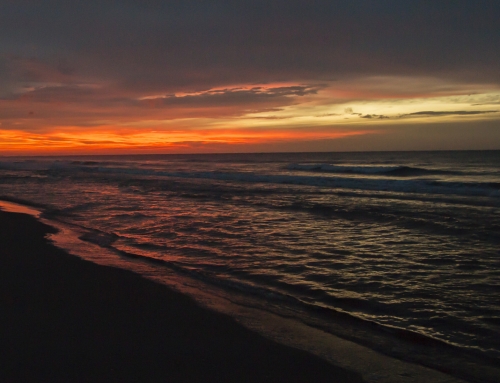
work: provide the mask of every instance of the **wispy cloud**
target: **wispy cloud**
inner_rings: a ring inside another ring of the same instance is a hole
[[[391,117],[384,115],[370,114],[366,114],[359,117],[366,119],[388,119]]]
[[[498,113],[498,110],[478,111],[472,111],[462,110],[460,111],[423,111],[405,114],[399,116],[399,118],[414,117],[438,117],[455,116],[459,116],[480,115],[485,114]]]
[[[164,105],[197,106],[247,104],[258,102],[265,102],[272,99],[280,99],[284,101],[293,97],[300,97],[308,95],[315,95],[323,86],[297,85],[292,86],[270,87],[261,86],[248,88],[235,87],[235,88],[218,89],[189,93],[182,93],[170,95],[142,97],[140,101],[146,103],[153,103],[157,106]]]

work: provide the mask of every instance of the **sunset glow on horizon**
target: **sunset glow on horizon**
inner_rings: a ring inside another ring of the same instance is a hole
[[[99,13],[87,4],[83,13],[65,8],[43,9],[31,2],[3,7],[1,29],[9,28],[9,34],[1,33],[0,74],[0,155],[142,153],[282,151],[476,149],[500,149],[500,71],[495,53],[474,51],[479,43],[493,47],[498,36],[489,33],[493,21],[485,10],[483,23],[457,24],[445,7],[435,7],[433,17],[447,21],[452,32],[431,25],[425,31],[435,39],[419,40],[420,24],[416,22],[428,10],[417,7],[410,12],[400,5],[401,15],[395,15],[382,5],[374,12],[395,28],[405,25],[406,29],[398,35],[388,35],[368,20],[373,10],[358,8],[357,29],[351,29],[342,17],[349,19],[349,9],[334,11],[328,2],[306,7],[301,1],[290,3],[278,12],[274,6],[256,6],[260,11],[246,13],[228,6],[225,10],[232,18],[222,18],[209,6],[199,4],[199,9],[173,5],[144,6],[128,3],[105,6]],[[304,24],[299,34],[283,35],[298,19]],[[460,134],[446,139],[451,124],[460,124]],[[104,41],[85,25],[95,25],[108,36]],[[455,17],[464,17],[469,8],[458,4]],[[477,40],[462,43],[463,28]],[[46,24],[35,23],[38,12],[46,12]],[[339,42],[335,36],[350,36],[350,45]],[[434,40],[447,49],[436,51]],[[325,15],[338,20],[335,28]],[[401,46],[419,46],[409,51]],[[32,25],[28,31],[18,25]]]

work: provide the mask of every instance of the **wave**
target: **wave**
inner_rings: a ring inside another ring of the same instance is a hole
[[[55,161],[47,161],[39,160],[41,161],[29,160],[21,160],[17,161],[0,161],[0,170],[11,170],[30,171],[45,170],[49,168]]]
[[[71,164],[79,165],[90,166],[98,165],[102,164],[102,162],[96,161],[80,161],[74,160],[76,161],[71,161]]]
[[[42,158],[38,159],[25,159],[0,161],[0,170],[40,171],[64,169],[73,169],[94,168],[98,166],[122,166],[128,162],[126,161],[118,161],[104,160],[100,161],[94,160],[66,160],[47,158]]]
[[[84,234],[78,237],[82,240],[93,243],[102,247],[109,247],[119,238],[116,234],[112,233],[106,233],[95,229]]]
[[[462,174],[459,172],[434,169],[430,169],[406,166],[350,166],[326,164],[291,164],[286,168],[289,170],[316,172],[328,173],[349,174],[376,175],[384,175],[402,177],[430,175],[455,175]]]
[[[471,180],[462,180],[450,181],[442,179],[425,179],[403,178],[420,175],[457,174],[451,171],[403,166],[377,166],[373,165],[361,166],[334,165],[328,164],[292,164],[287,168],[305,172],[302,174],[269,174],[249,172],[198,171],[145,169],[139,163],[137,168],[123,163],[117,166],[110,162],[105,163],[97,161],[88,162],[43,160],[45,161],[6,161],[0,162],[0,169],[35,170],[45,170],[41,172],[36,172],[37,175],[84,174],[89,175],[102,173],[119,176],[136,176],[138,180],[148,178],[164,178],[203,179],[217,181],[225,181],[235,183],[244,183],[325,187],[341,190],[363,191],[374,192],[374,195],[392,193],[408,193],[424,195],[439,195],[468,197],[473,196],[499,199],[500,195],[500,182],[475,182]],[[342,174],[358,174],[358,177],[342,177]],[[338,176],[321,173],[338,173]],[[374,174],[380,177],[369,177]]]
[[[43,209],[44,210],[50,208],[48,207],[50,206],[39,203],[25,199],[7,195],[0,195],[0,200],[4,201],[11,202],[22,205],[39,209]]]
[[[124,175],[183,178],[192,179],[203,179],[221,181],[253,183],[282,184],[302,186],[328,187],[338,189],[349,189],[379,192],[413,193],[422,194],[436,194],[470,196],[478,196],[500,198],[500,184],[495,182],[471,182],[449,181],[439,181],[420,179],[390,179],[368,178],[354,178],[308,175],[281,175],[259,174],[247,172],[236,172],[232,173],[212,171],[204,172],[171,172],[132,168],[95,167],[79,169],[87,173],[100,173],[120,175]]]
[[[495,365],[498,360],[495,356],[482,354],[481,350],[471,347],[465,347],[436,338],[429,334],[386,324],[357,314],[361,312],[377,312],[387,310],[377,302],[364,299],[333,297],[312,302],[297,295],[297,291],[286,291],[277,286],[262,286],[250,280],[234,279],[228,273],[227,267],[217,268],[213,270],[202,269],[185,265],[181,262],[166,260],[116,248],[112,245],[116,236],[94,231],[87,236],[83,236],[79,238],[110,249],[125,258],[133,259],[166,268],[199,282],[222,290],[230,294],[234,293],[248,297],[251,301],[244,300],[244,304],[261,308],[273,312],[273,308],[286,315],[286,310],[290,310],[306,323],[387,353],[402,358],[407,358],[406,348],[418,347],[426,356],[428,352],[436,353],[443,352],[448,356],[453,355],[460,358],[464,353],[475,359],[480,357],[483,364]],[[431,359],[425,358],[418,362],[440,369],[443,368],[437,354],[435,364]],[[324,321],[310,320],[311,315]],[[262,307],[257,301],[264,302]],[[293,290],[295,286],[288,286]],[[222,270],[222,274],[217,273]]]

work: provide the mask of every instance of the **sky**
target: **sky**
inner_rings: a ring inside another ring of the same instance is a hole
[[[0,155],[106,154],[319,151],[438,150],[500,149],[500,0],[255,0],[207,1],[195,0],[82,0],[0,0]]]

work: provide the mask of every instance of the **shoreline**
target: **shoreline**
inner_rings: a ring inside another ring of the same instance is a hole
[[[70,255],[47,242],[44,236],[54,230],[28,215],[0,211],[0,241],[2,248],[0,259],[2,311],[9,314],[3,316],[0,335],[4,355],[0,372],[3,381],[99,381],[242,382],[286,381],[293,382],[363,382],[357,374],[332,365],[319,358],[300,350],[278,344],[244,328],[229,317],[202,308],[189,298],[128,271],[94,264]]]
[[[5,226],[5,214],[17,216],[17,220],[28,220],[23,224],[24,236],[35,238],[38,246],[43,248],[43,252],[51,258],[59,268],[66,268],[70,265],[78,268],[77,264],[81,265],[86,264],[85,268],[93,269],[93,278],[97,276],[97,282],[100,283],[116,273],[123,273],[123,281],[114,281],[122,287],[113,286],[114,290],[121,290],[125,294],[129,292],[136,295],[140,295],[139,291],[144,288],[143,284],[153,284],[155,290],[164,291],[157,294],[165,294],[160,303],[156,301],[156,306],[161,306],[165,304],[171,304],[172,297],[170,295],[180,296],[180,308],[186,312],[177,315],[188,317],[191,310],[198,310],[198,316],[205,318],[201,321],[219,322],[219,317],[222,323],[230,322],[230,327],[234,326],[241,331],[231,342],[231,347],[235,348],[231,354],[238,353],[246,358],[256,357],[248,354],[246,342],[240,342],[237,338],[243,336],[254,338],[257,343],[262,342],[273,343],[275,347],[287,349],[287,351],[278,351],[281,356],[276,357],[286,365],[293,364],[301,367],[302,375],[295,372],[280,371],[274,378],[267,371],[265,379],[260,375],[254,379],[251,374],[246,373],[245,378],[236,375],[226,379],[220,373],[212,380],[204,373],[186,380],[181,376],[176,380],[169,375],[169,381],[279,381],[283,380],[290,381],[322,381],[322,376],[331,375],[323,381],[356,382],[366,381],[381,382],[462,382],[462,380],[425,367],[391,358],[365,347],[324,332],[318,329],[311,328],[303,324],[298,326],[296,321],[280,317],[274,314],[267,313],[265,320],[269,322],[277,334],[266,334],[258,324],[250,323],[245,323],[237,317],[237,321],[231,318],[236,316],[205,304],[200,307],[199,303],[185,295],[183,291],[179,292],[172,290],[171,286],[166,286],[159,281],[153,282],[133,272],[115,268],[118,266],[102,266],[79,258],[64,251],[45,240],[43,236],[49,232],[53,233],[53,229],[29,216],[2,212],[2,206],[5,210],[6,205],[0,203],[0,225]],[[308,337],[315,350],[305,347],[290,336],[289,331],[304,337]],[[118,302],[122,305],[124,297],[118,291],[114,291],[112,298],[108,297],[108,303],[114,304]],[[28,209],[22,213],[36,215],[36,211],[25,206],[15,203],[16,207],[12,211]],[[134,278],[133,286],[124,286],[128,278]],[[270,356],[259,352],[259,363],[263,362],[260,358],[266,359]],[[279,367],[279,363],[273,362],[270,368],[274,371]],[[324,375],[320,372],[326,368],[335,370]],[[232,370],[231,374],[243,372],[245,368]],[[311,363],[319,363],[317,368],[308,369]],[[43,232],[40,239],[40,233],[33,233],[34,227]],[[133,331],[133,324],[128,324],[128,331]],[[9,226],[7,231],[16,232],[15,228]],[[26,244],[23,244],[24,248],[22,256],[26,256]],[[150,310],[150,307],[145,308],[143,303],[140,310]],[[299,357],[298,361],[286,362],[286,360],[293,360]],[[165,343],[164,347],[168,349],[171,345]],[[138,309],[133,304],[129,309]],[[215,337],[223,337],[228,335],[220,334]],[[60,264],[68,261],[72,260],[64,266]],[[159,355],[163,352],[159,344]],[[120,379],[117,381],[137,381]],[[86,287],[79,286],[80,291]],[[153,308],[162,311],[161,307]],[[100,315],[103,313],[98,311],[96,315]],[[254,367],[259,366],[253,361]],[[19,247],[19,242],[13,246]],[[190,329],[184,329],[186,334]],[[144,360],[142,364],[149,365]],[[242,322],[244,326],[235,322]],[[269,335],[262,338],[262,334]],[[90,381],[96,381],[95,377]],[[109,377],[103,380],[109,381]],[[293,356],[294,352],[299,354]],[[0,260],[0,265],[4,261]],[[188,357],[184,359],[193,359]]]

